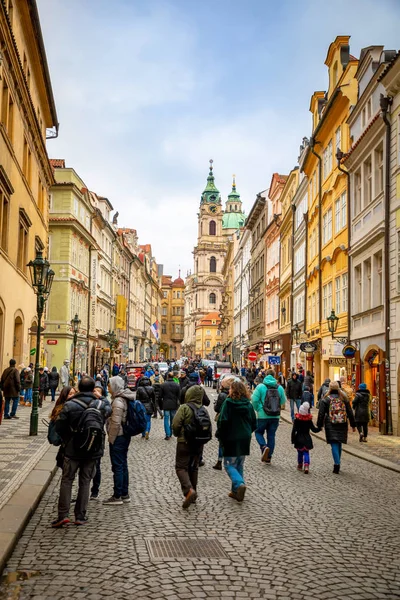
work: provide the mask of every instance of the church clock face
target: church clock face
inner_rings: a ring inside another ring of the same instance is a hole
[[[217,206],[213,205],[212,204],[209,208],[209,211],[214,214],[214,212],[215,214],[217,210]]]

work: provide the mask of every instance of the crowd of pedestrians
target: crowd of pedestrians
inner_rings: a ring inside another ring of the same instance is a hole
[[[159,415],[164,421],[165,441],[177,438],[175,468],[183,496],[183,508],[187,508],[198,499],[198,469],[205,464],[203,456],[204,447],[212,437],[212,424],[207,408],[211,404],[206,390],[213,375],[196,362],[188,363],[179,368],[177,364],[170,364],[167,374],[161,375],[156,365],[146,367],[136,381],[136,395],[127,385],[128,379],[123,366],[114,365],[110,375],[108,364],[93,377],[79,373],[77,388],[64,384],[56,402],[56,390],[64,379],[55,369],[40,368],[39,377],[40,406],[49,392],[55,404],[50,415],[48,438],[50,443],[58,446],[57,463],[62,470],[57,517],[51,525],[57,529],[71,523],[70,512],[72,486],[78,472],[78,492],[74,507],[74,523],[78,526],[86,524],[89,499],[98,501],[101,482],[101,464],[107,435],[113,478],[112,494],[102,502],[106,505],[120,505],[130,502],[128,456],[132,436],[139,435],[145,441],[150,439],[152,419]],[[371,395],[365,384],[361,383],[354,397],[350,398],[343,381],[325,380],[317,393],[317,419],[314,425],[311,409],[314,405],[314,379],[310,372],[291,372],[289,379],[271,369],[265,371],[252,367],[226,376],[221,380],[220,389],[214,405],[216,426],[215,436],[218,440],[218,456],[213,468],[220,471],[224,468],[231,481],[230,498],[242,503],[246,492],[244,469],[246,456],[250,454],[250,445],[253,432],[260,451],[262,464],[270,465],[275,454],[276,439],[281,413],[288,399],[292,423],[291,441],[297,453],[297,470],[310,473],[310,453],[313,448],[311,432],[325,431],[326,441],[331,447],[334,474],[340,473],[342,447],[347,441],[349,427],[358,429],[360,442],[366,442],[371,414]],[[18,402],[31,403],[32,367],[18,369],[14,360],[10,360],[10,365],[2,374],[0,384],[4,399],[4,419],[16,418]]]

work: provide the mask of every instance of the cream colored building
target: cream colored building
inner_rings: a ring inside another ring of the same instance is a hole
[[[14,357],[18,364],[33,362],[35,357],[30,355],[30,350],[35,347],[36,307],[36,297],[31,286],[27,263],[35,258],[36,252],[41,249],[47,257],[48,239],[48,191],[53,182],[53,174],[48,160],[46,148],[46,133],[52,138],[58,134],[58,122],[42,34],[35,0],[6,0],[0,3],[0,365],[1,369],[8,365],[10,359]]]

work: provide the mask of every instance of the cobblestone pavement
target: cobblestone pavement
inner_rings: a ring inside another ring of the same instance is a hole
[[[51,402],[47,400],[42,409],[39,409],[39,424],[37,436],[29,436],[31,407],[19,406],[17,410],[18,419],[3,420],[0,426],[0,508],[4,505],[37,463],[48,448],[46,437],[48,428],[41,422],[44,417],[46,420],[51,409]]]
[[[89,521],[87,526],[53,530],[48,526],[56,514],[59,475],[54,479],[9,561],[7,571],[26,571],[20,575],[28,579],[1,587],[0,598],[46,600],[76,599],[99,600],[110,598],[123,600],[132,598],[178,600],[197,598],[255,598],[301,600],[359,600],[400,598],[400,563],[399,542],[400,518],[399,475],[349,455],[344,455],[341,475],[333,475],[331,453],[325,442],[315,439],[310,475],[296,471],[296,454],[290,443],[290,426],[283,422],[278,429],[276,454],[270,467],[261,463],[257,444],[252,441],[252,455],[246,459],[245,474],[248,489],[244,503],[239,504],[228,497],[229,481],[226,473],[211,469],[218,453],[215,439],[205,449],[206,466],[200,469],[197,504],[184,511],[181,507],[182,499],[174,471],[175,441],[164,441],[161,420],[154,421],[149,441],[134,438],[130,451],[131,487],[132,503],[116,507],[103,506],[99,503],[90,503]],[[218,541],[224,554],[222,558],[151,558],[146,541],[152,539],[160,542],[180,539],[207,542]],[[101,495],[105,498],[112,490],[108,457],[104,457]]]

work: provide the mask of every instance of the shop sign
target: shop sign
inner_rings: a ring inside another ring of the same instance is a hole
[[[348,359],[350,359],[354,358],[355,355],[357,350],[356,347],[351,344],[346,344],[348,345],[345,345],[342,351],[343,356]]]
[[[342,366],[346,367],[347,366],[347,362],[346,358],[336,357],[330,357],[329,360],[329,365],[332,366],[338,366],[342,367]]]
[[[272,365],[280,365],[281,363],[281,357],[279,356],[269,356],[268,359],[269,364]]]
[[[30,351],[30,355],[32,356],[35,355],[36,351],[36,348],[32,348]]]
[[[56,345],[58,344],[58,340],[50,339],[48,339],[47,342],[48,345]]]
[[[264,343],[262,351],[264,354],[268,354],[270,351],[270,342],[265,342],[267,343]]]
[[[309,353],[315,353],[318,349],[318,345],[314,342],[305,342],[300,344],[300,349],[302,352]]]

